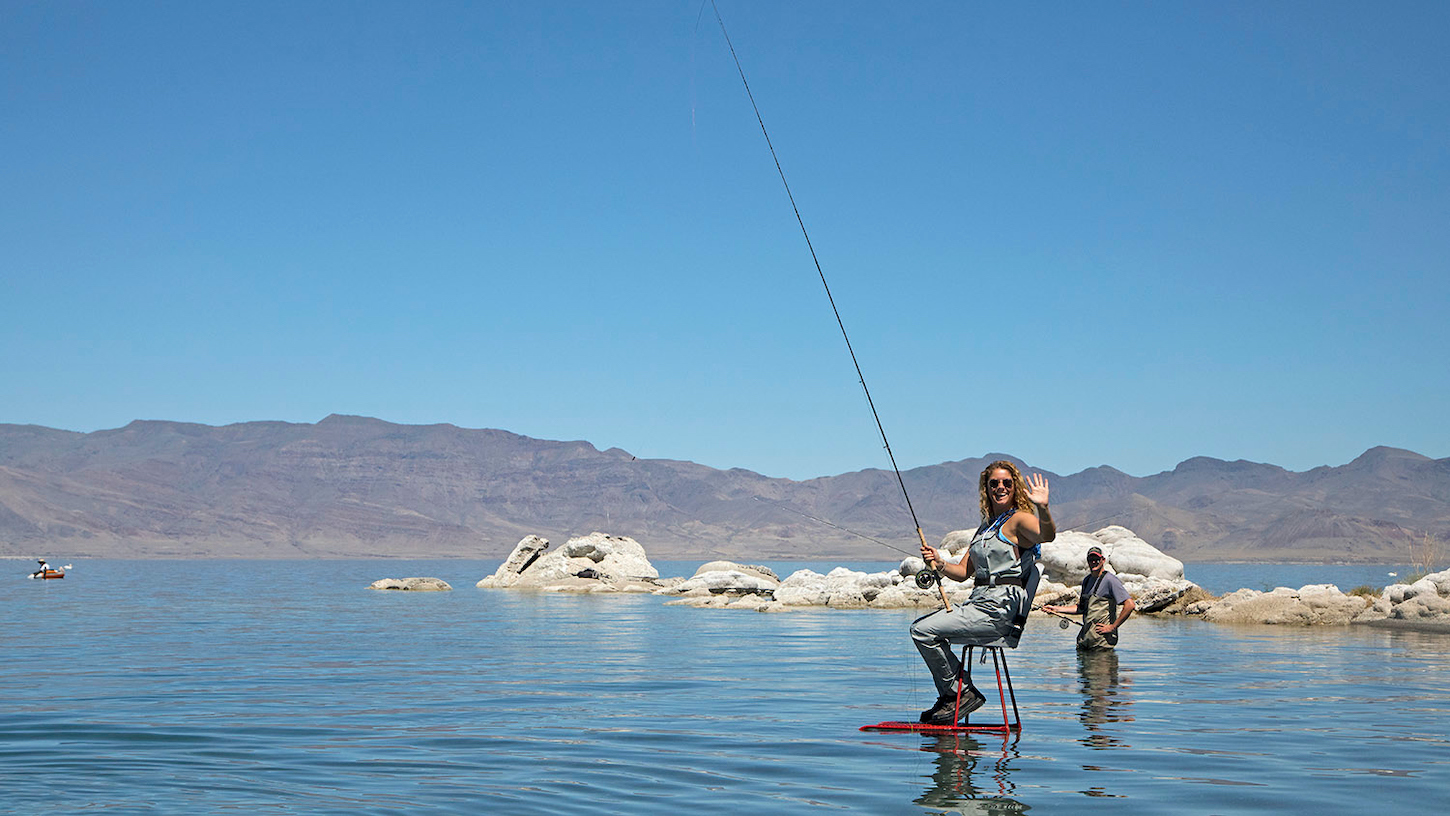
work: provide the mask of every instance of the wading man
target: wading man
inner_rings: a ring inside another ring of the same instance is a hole
[[[1078,602],[1075,606],[1049,605],[1043,607],[1044,611],[1082,616],[1082,626],[1077,638],[1077,649],[1082,650],[1112,649],[1118,641],[1118,630],[1131,614],[1136,606],[1119,578],[1107,570],[1103,551],[1097,546],[1088,549],[1087,562],[1090,571],[1083,581]]]

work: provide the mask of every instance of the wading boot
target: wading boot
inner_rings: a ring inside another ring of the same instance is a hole
[[[985,702],[985,697],[975,686],[970,686],[964,691],[959,713],[965,719],[966,715],[970,714],[983,706]]]
[[[919,721],[925,724],[944,725],[953,723],[956,709],[956,694],[939,697],[933,707],[922,712]]]

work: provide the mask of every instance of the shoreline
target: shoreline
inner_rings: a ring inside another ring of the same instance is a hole
[[[58,549],[28,554],[0,554],[0,560],[35,560],[43,556],[49,560],[113,560],[117,561],[176,560],[299,561],[396,560],[427,560],[504,561],[508,554],[484,556],[476,554],[448,553],[432,554],[364,553],[353,554],[311,553],[253,555],[248,554],[200,553],[151,553],[118,555],[110,554],[95,554]],[[1252,560],[1203,560],[1183,561],[1187,565],[1240,566],[1275,566],[1390,567],[1411,568],[1409,561],[1283,560],[1256,559]],[[727,560],[771,561],[789,563],[835,562],[888,565],[897,563],[899,559],[823,554],[804,556],[782,557],[771,555],[730,555]],[[706,563],[727,558],[717,552],[682,556],[660,556],[655,559],[664,562],[695,562]]]
[[[1396,564],[1340,565],[1275,565],[1278,575],[1256,564],[1216,565],[1225,573],[1209,580],[1214,589],[1186,577],[1184,563],[1148,544],[1125,527],[1111,525],[1090,534],[1069,531],[1040,546],[1035,557],[1040,566],[1027,591],[1035,605],[1074,603],[1089,576],[1084,555],[1097,550],[1106,557],[1105,567],[1117,575],[1143,615],[1163,611],[1215,622],[1302,625],[1343,625],[1387,619],[1412,623],[1430,632],[1450,622],[1450,570],[1422,576],[1414,568]],[[474,585],[482,589],[523,589],[591,593],[647,593],[670,598],[666,604],[770,613],[816,608],[937,609],[938,603],[971,604],[975,591],[971,579],[947,581],[912,555],[895,567],[871,572],[838,565],[818,573],[819,561],[784,575],[767,565],[718,560],[700,565],[690,577],[663,577],[637,540],[596,531],[552,549],[549,540],[536,535],[526,536],[497,570]],[[936,549],[948,559],[964,557],[971,531],[953,531]],[[1218,587],[1259,580],[1262,590],[1243,587],[1220,594]],[[1402,569],[1413,583],[1382,584],[1384,578],[1397,577]],[[1211,573],[1210,564],[1198,568]]]

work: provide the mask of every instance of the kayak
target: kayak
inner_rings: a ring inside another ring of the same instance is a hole
[[[66,573],[60,570],[50,569],[46,569],[43,574],[38,576],[34,574],[30,576],[31,578],[54,579],[61,579],[65,578]]]

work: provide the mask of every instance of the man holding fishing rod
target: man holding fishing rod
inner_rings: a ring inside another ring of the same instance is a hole
[[[1134,611],[1135,604],[1119,578],[1106,569],[1106,561],[1101,548],[1095,546],[1088,549],[1086,559],[1090,571],[1083,581],[1077,605],[1046,605],[1041,608],[1051,614],[1082,615],[1082,624],[1077,639],[1077,649],[1085,651],[1114,648],[1118,640],[1118,629]]]
[[[939,696],[934,706],[922,713],[920,722],[935,725],[953,724],[957,715],[957,681],[962,668],[960,659],[953,653],[952,644],[979,645],[997,640],[1024,623],[1032,601],[1023,588],[1038,554],[1037,545],[1054,540],[1057,531],[1048,510],[1049,490],[1047,480],[1035,473],[1029,485],[1011,462],[997,461],[988,465],[979,478],[979,499],[982,521],[961,563],[950,563],[939,550],[921,543],[921,557],[944,576],[962,582],[972,575],[975,583],[968,602],[951,609],[941,609],[915,621],[909,631],[928,667]],[[964,692],[960,708],[962,715],[977,710],[985,701],[985,695],[971,685]]]

